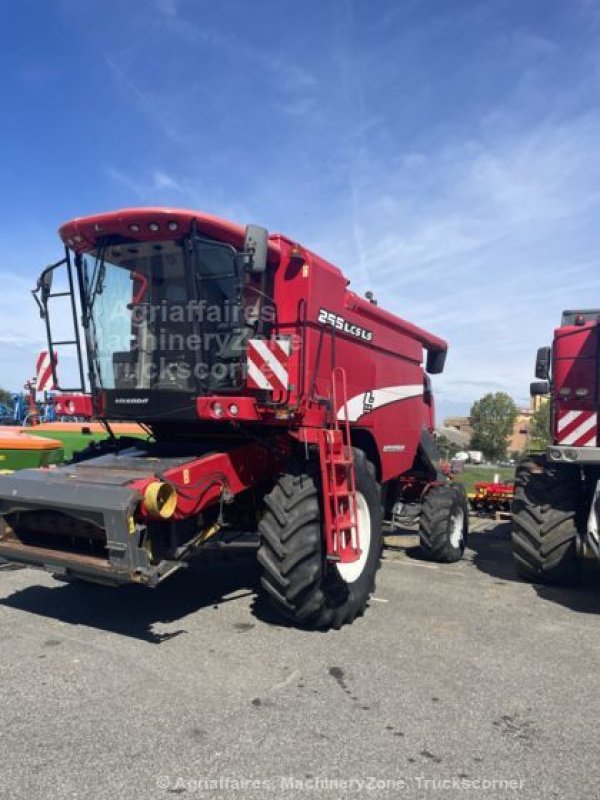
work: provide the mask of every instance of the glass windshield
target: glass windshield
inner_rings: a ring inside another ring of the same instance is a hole
[[[92,359],[99,384],[106,389],[135,390],[172,390],[205,393],[233,389],[241,385],[246,340],[254,329],[251,312],[242,308],[242,285],[234,248],[198,238],[188,253],[179,242],[152,242],[111,246],[84,256],[84,270],[88,299]]]

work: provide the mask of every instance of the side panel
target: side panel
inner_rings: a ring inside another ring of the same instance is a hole
[[[423,428],[432,425],[432,406],[424,400],[423,346],[417,339],[401,330],[403,322],[370,305],[363,311],[363,301],[347,290],[347,281],[339,271],[308,253],[303,261],[285,267],[285,257],[276,277],[276,295],[279,311],[279,333],[302,333],[295,326],[300,310],[305,316],[303,353],[293,352],[291,360],[291,374],[295,375],[293,383],[313,401],[328,401],[331,391],[331,375],[334,366],[345,368],[349,417],[352,424],[371,431],[375,438],[380,455],[383,481],[387,480],[411,469]],[[334,411],[340,419],[344,412],[339,408]]]
[[[570,326],[556,329],[553,350],[553,391],[554,403],[553,426],[553,439],[556,444],[576,446],[595,446],[598,442],[597,412],[598,408],[598,337],[599,329],[596,323],[592,322],[581,326]]]

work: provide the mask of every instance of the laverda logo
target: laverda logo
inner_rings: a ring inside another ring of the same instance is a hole
[[[367,391],[364,396],[363,401],[363,413],[368,413],[374,410],[375,406],[375,397],[372,391]]]
[[[121,398],[115,398],[114,403],[117,404],[130,404],[141,405],[149,403],[149,397],[127,398],[119,397]]]
[[[346,320],[342,317],[325,309],[320,309],[318,316],[318,321],[320,324],[329,325],[342,332],[348,334],[366,341],[371,341],[373,338],[373,332]]]

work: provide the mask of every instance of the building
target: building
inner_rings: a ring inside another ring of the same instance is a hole
[[[459,430],[454,427],[446,426],[438,426],[436,429],[436,433],[440,436],[444,436],[448,442],[462,450],[468,449],[471,436],[470,434]]]
[[[514,451],[523,452],[529,448],[532,416],[540,405],[540,398],[532,398],[532,403],[530,408],[521,408],[518,413],[510,440],[507,448],[509,453]],[[440,432],[446,433],[446,429],[450,429],[461,433],[468,444],[473,432],[470,417],[449,417],[444,420],[444,427],[440,428]]]
[[[471,425],[470,417],[449,417],[444,420],[444,428],[446,428],[458,431],[462,434],[470,441],[473,431]]]

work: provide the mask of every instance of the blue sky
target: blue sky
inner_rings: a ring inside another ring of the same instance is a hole
[[[373,289],[382,306],[447,338],[452,344],[445,374],[435,380],[439,415],[464,411],[485,391],[506,390],[525,405],[536,347],[549,341],[563,307],[600,305],[600,6],[592,0],[496,0],[489,2],[434,0],[220,1],[24,0],[4,3],[0,47],[1,112],[0,195],[0,384],[14,388],[28,377],[44,335],[28,292],[41,267],[61,255],[55,229],[70,217],[130,205],[165,205],[194,207],[289,234],[342,267],[358,292]]]

